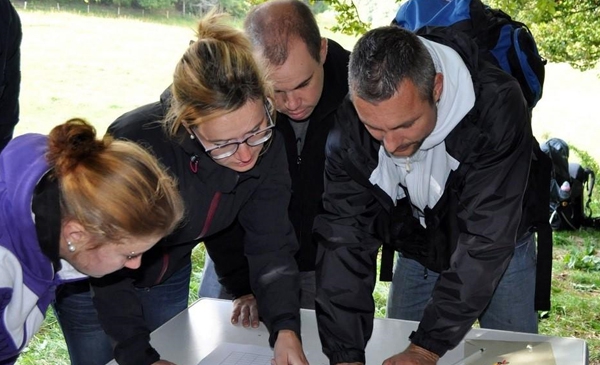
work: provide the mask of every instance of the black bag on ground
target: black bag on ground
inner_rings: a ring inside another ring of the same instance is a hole
[[[569,162],[569,146],[564,140],[557,138],[552,138],[540,146],[543,151],[549,156],[552,161],[552,172],[550,186],[550,223],[553,230],[576,230],[583,226],[594,226],[594,220],[591,213],[590,203],[595,181],[595,174],[591,169],[582,167],[580,164]],[[585,197],[584,193],[587,189],[587,202],[584,203]]]

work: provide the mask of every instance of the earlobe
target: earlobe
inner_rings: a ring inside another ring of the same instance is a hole
[[[196,139],[196,137],[194,133],[192,132],[191,128],[188,124],[184,122],[182,125],[186,130],[191,140],[192,138],[192,140]]]

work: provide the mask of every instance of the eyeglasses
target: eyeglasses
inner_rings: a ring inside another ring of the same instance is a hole
[[[251,147],[256,147],[270,140],[273,134],[273,129],[275,125],[270,113],[267,105],[264,105],[265,113],[267,117],[268,123],[267,127],[251,134],[251,135],[246,138],[213,147],[207,148],[204,145],[193,129],[192,132],[196,138],[205,150],[205,151],[212,159],[217,160],[226,158],[231,156],[237,152],[239,145],[244,143]]]

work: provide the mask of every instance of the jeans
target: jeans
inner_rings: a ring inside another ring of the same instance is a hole
[[[537,313],[534,308],[536,269],[536,252],[534,235],[532,234],[517,242],[514,254],[488,305],[479,318],[480,326],[484,328],[531,333],[538,333]],[[387,317],[391,318],[420,321],[439,275],[427,269],[416,261],[399,256],[395,267],[387,305]]]
[[[53,305],[54,312],[64,336],[72,365],[104,365],[113,358],[112,348],[110,339],[104,332],[98,320],[92,300],[89,282],[87,280],[61,285],[58,289],[56,295],[56,301]]]
[[[214,267],[214,263],[207,254],[205,256],[205,261],[203,270],[202,279],[198,291],[198,296],[202,298],[202,297],[222,299],[233,299],[232,297],[224,288],[218,281],[218,276],[215,271]]]
[[[54,311],[64,335],[72,365],[104,365],[113,359],[111,340],[104,332],[98,320],[96,311],[93,305],[92,297],[88,280],[63,285],[57,290],[56,301],[53,305]],[[136,288],[136,292],[140,298],[146,322],[151,332],[187,307],[188,301],[191,263],[176,272],[162,284],[148,288]]]
[[[202,281],[200,285],[198,293],[199,297],[205,297],[225,299],[233,299],[225,290],[218,281],[218,277],[214,269],[214,264],[207,254],[205,258],[205,265],[203,271]],[[315,309],[316,282],[315,271],[308,271],[304,272],[300,272],[300,304],[302,308],[311,309]]]

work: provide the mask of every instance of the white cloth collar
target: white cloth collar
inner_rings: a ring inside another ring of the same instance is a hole
[[[463,61],[456,51],[444,45],[419,37],[422,42],[432,56],[436,72],[443,74],[443,87],[438,106],[438,117],[434,130],[424,141],[419,150],[409,157],[399,158],[391,156],[387,153],[382,144],[380,148],[378,165],[369,177],[372,184],[377,185],[391,197],[394,202],[406,196],[399,183],[407,188],[413,206],[422,211],[427,207],[433,208],[442,195],[450,172],[457,169],[461,163],[447,153],[444,140],[448,135],[473,107],[475,103],[475,95],[474,88],[470,73]]]

